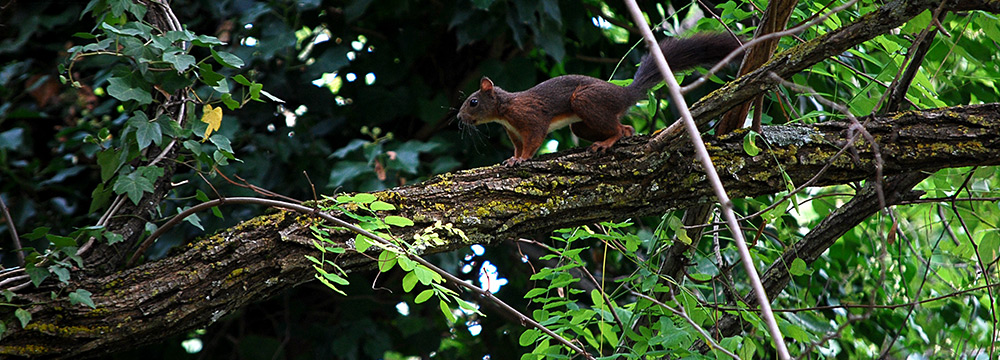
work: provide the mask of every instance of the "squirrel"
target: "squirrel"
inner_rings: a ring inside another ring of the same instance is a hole
[[[487,77],[481,78],[479,90],[470,95],[463,104],[457,116],[460,121],[473,125],[495,122],[502,124],[514,146],[514,156],[503,163],[508,166],[516,165],[532,157],[543,142],[548,133],[568,125],[573,133],[581,138],[594,142],[588,150],[601,153],[623,137],[633,135],[635,131],[632,126],[620,124],[620,120],[627,110],[646,95],[649,90],[663,80],[659,70],[646,55],[642,60],[631,84],[623,87],[593,77],[581,75],[563,75],[545,81],[527,90],[519,92],[508,92],[497,86]],[[700,65],[718,62],[742,45],[740,40],[732,35],[717,33],[705,33],[686,38],[666,38],[658,43],[673,71],[679,71]]]

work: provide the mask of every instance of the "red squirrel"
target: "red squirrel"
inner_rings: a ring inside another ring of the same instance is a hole
[[[623,87],[592,77],[581,75],[563,75],[545,81],[527,90],[519,92],[508,92],[495,85],[489,78],[484,76],[480,82],[480,89],[468,97],[459,111],[458,120],[468,124],[477,125],[496,121],[503,125],[514,147],[514,156],[504,162],[509,167],[518,164],[532,157],[543,142],[548,133],[568,125],[573,133],[582,138],[593,142],[589,151],[602,151],[610,147],[622,137],[634,135],[633,126],[620,124],[620,120],[627,110],[646,95],[649,90],[663,80],[657,66],[648,60],[648,55],[643,58],[631,84]],[[667,38],[658,43],[673,71],[679,71],[700,65],[718,62],[742,45],[737,38],[727,34],[700,34],[687,38]]]

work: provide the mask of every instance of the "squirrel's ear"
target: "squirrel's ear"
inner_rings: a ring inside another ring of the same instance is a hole
[[[480,91],[492,91],[492,90],[494,86],[493,82],[487,77],[484,76],[481,80],[480,87]]]

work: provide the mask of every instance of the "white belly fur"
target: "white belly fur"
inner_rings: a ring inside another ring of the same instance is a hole
[[[575,115],[563,117],[551,122],[548,128],[547,132],[551,132],[560,129],[573,123],[582,121],[582,119]]]

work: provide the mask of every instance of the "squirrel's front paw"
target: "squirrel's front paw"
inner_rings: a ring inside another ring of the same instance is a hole
[[[519,164],[523,162],[525,159],[521,159],[516,157],[512,157],[504,161],[504,165],[509,167],[510,166],[514,166]]]
[[[596,153],[601,153],[605,152],[609,147],[610,149],[610,145],[603,144],[599,143],[593,143],[588,149],[589,152]]]

